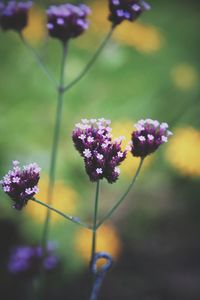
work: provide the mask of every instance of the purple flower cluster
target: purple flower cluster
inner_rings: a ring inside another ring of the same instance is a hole
[[[0,16],[4,8],[4,5],[1,1],[0,4]]]
[[[90,9],[85,5],[81,4],[78,6],[70,4],[62,4],[64,5],[54,6],[50,6],[48,10],[47,11],[47,17],[48,21],[47,26],[49,33],[50,37],[56,38],[62,41],[63,42],[67,42],[70,38],[74,38],[80,35],[87,29],[89,25],[87,19],[88,14],[90,13]]]
[[[14,30],[20,32],[27,26],[28,20],[28,13],[30,9],[32,6],[32,2],[30,1],[24,2],[8,1],[7,6],[2,3],[0,3],[0,27],[4,30]]]
[[[38,187],[37,186],[40,176],[40,169],[36,163],[32,163],[23,167],[22,170],[19,166],[19,162],[17,161],[13,161],[13,169],[8,172],[3,178],[0,182],[1,185],[3,190],[15,203],[13,207],[19,210],[20,210],[26,205],[28,200],[32,198],[38,191]]]
[[[47,252],[45,256],[43,256],[42,249],[40,246],[19,246],[13,249],[10,256],[8,264],[8,269],[10,273],[15,274],[35,275],[39,272],[41,265],[43,266],[45,270],[50,271],[56,268],[58,264],[58,257],[52,252],[55,250],[55,246],[53,243],[49,243],[47,247]]]
[[[119,24],[123,21],[126,20],[133,22],[134,21],[140,16],[143,11],[148,10],[150,9],[150,5],[143,1],[131,0],[109,0],[109,11],[110,9],[109,19],[113,24],[115,26]]]
[[[172,135],[172,132],[168,130],[168,124],[166,123],[162,123],[160,124],[157,120],[147,119],[145,120],[141,120],[134,126],[137,130],[132,133],[131,151],[133,155],[134,156],[139,157],[143,157],[143,158],[157,150],[159,146],[167,142],[169,137]]]
[[[86,171],[91,181],[97,181],[101,179],[106,178],[109,183],[113,183],[118,179],[120,172],[118,167],[122,161],[126,158],[127,151],[122,151],[121,148],[122,137],[112,141],[111,136],[110,120],[106,120],[103,118],[99,119],[90,119],[92,120],[83,119],[81,123],[77,124],[72,136],[75,147],[84,159]]]

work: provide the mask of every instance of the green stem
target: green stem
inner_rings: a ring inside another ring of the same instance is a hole
[[[103,218],[97,225],[96,228],[97,229],[108,219],[109,219],[118,207],[123,201],[128,194],[132,188],[139,174],[143,164],[144,160],[144,158],[141,158],[139,165],[135,174],[130,185],[128,187],[124,194],[122,196],[116,203],[112,208]]]
[[[39,200],[35,198],[32,198],[31,200],[45,207],[50,210],[55,212],[66,219],[70,221],[83,227],[88,229],[92,229],[93,228],[89,225],[79,220],[79,218],[77,217],[72,216],[65,214],[57,209]]]
[[[58,90],[58,94],[57,107],[55,125],[54,130],[54,134],[52,148],[51,159],[50,163],[49,180],[48,190],[47,201],[49,205],[51,205],[55,182],[56,161],[57,159],[58,147],[60,135],[61,121],[62,114],[63,100],[64,93],[63,89],[64,81],[64,74],[65,64],[67,53],[67,46],[66,42],[63,46],[63,55],[61,65],[60,78]],[[51,212],[50,210],[47,210],[46,218],[45,220],[42,238],[42,244],[44,249],[45,249],[47,241],[49,224],[50,220]]]
[[[54,86],[56,89],[57,87],[57,83],[55,79],[48,69],[46,67],[44,64],[43,60],[42,59],[39,55],[35,50],[35,49],[31,47],[31,46],[24,38],[22,34],[20,34],[20,38],[22,42],[26,48],[35,58],[37,62],[47,77],[51,82]]]
[[[100,46],[94,54],[91,59],[85,67],[75,79],[70,82],[66,87],[65,85],[64,92],[65,92],[69,90],[71,88],[83,78],[88,71],[92,66],[99,56],[104,48],[111,37],[113,33],[115,27],[112,26],[108,33],[103,41]]]
[[[94,255],[95,255],[96,249],[96,235],[97,229],[96,229],[98,214],[98,208],[99,192],[100,186],[100,182],[98,179],[96,187],[95,200],[94,210],[93,221],[93,227],[92,229],[93,233],[92,238],[92,242],[91,259],[91,263],[92,263]]]

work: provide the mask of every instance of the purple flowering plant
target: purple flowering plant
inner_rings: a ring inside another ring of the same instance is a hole
[[[118,178],[121,170],[117,167],[125,160],[127,151],[122,151],[121,146],[121,137],[112,142],[111,135],[112,128],[108,125],[111,123],[110,120],[106,120],[103,118],[100,119],[90,119],[92,120],[83,119],[81,123],[76,124],[76,127],[73,132],[72,137],[75,147],[84,159],[86,171],[89,177],[92,182],[96,182],[101,179],[105,178],[110,183],[114,183]]]
[[[43,254],[42,247],[40,246],[29,246],[25,245],[21,246],[18,246],[12,249],[11,252],[8,263],[8,269],[11,274],[16,275],[18,274],[26,276],[32,277],[38,274],[41,267],[41,265],[47,271],[53,271],[58,265],[59,261],[58,257],[54,253],[55,248],[55,244],[51,242],[48,242],[46,251],[46,255],[44,257]]]
[[[109,0],[109,8],[110,10],[109,19],[113,24],[113,26],[115,26],[126,20],[132,22],[136,20],[142,13],[143,11],[148,10],[150,9],[150,5],[147,3],[143,1],[131,0]]]
[[[89,23],[87,19],[88,14],[90,14],[90,10],[87,6],[82,4],[78,6],[77,6],[67,3],[68,4],[64,4],[57,6],[50,6],[48,10],[47,11],[47,26],[49,34],[51,37],[56,38],[60,40],[65,43],[66,42],[71,38],[75,38],[82,34],[89,27]]]
[[[32,198],[38,191],[38,186],[37,186],[40,176],[40,169],[36,163],[32,163],[21,168],[19,165],[19,162],[15,160],[14,162],[13,160],[13,169],[8,172],[3,178],[0,183],[4,192],[16,203],[12,206],[20,211],[26,204],[27,204],[28,200]]]
[[[156,151],[159,147],[161,145],[167,142],[169,137],[172,135],[172,132],[168,130],[168,124],[166,123],[161,123],[161,124],[156,120],[147,119],[145,120],[140,120],[135,126],[137,130],[132,133],[131,148],[131,152],[133,156],[140,157],[145,157]]]
[[[46,11],[47,27],[49,38],[54,38],[61,42],[62,50],[62,55],[60,67],[60,77],[58,83],[49,71],[37,51],[30,46],[23,36],[23,29],[28,25],[28,14],[33,2],[22,2],[10,1],[6,4],[0,1],[0,27],[3,31],[14,30],[18,35],[25,46],[35,58],[57,92],[57,103],[56,116],[51,153],[49,177],[49,184],[47,198],[47,203],[35,198],[38,191],[38,184],[40,177],[40,167],[35,163],[31,163],[21,168],[18,161],[13,161],[13,167],[3,178],[0,183],[2,189],[11,199],[14,203],[13,208],[20,210],[31,201],[46,207],[47,212],[43,228],[41,246],[37,247],[29,246],[20,246],[13,250],[7,267],[11,273],[27,272],[32,271],[39,273],[41,269],[53,269],[57,264],[57,259],[51,252],[48,245],[49,227],[51,216],[51,210],[70,221],[92,231],[91,252],[90,266],[95,278],[91,293],[90,300],[96,300],[105,274],[110,268],[112,264],[112,257],[107,253],[96,253],[96,238],[98,230],[103,223],[109,219],[126,197],[132,188],[140,172],[144,159],[155,151],[163,144],[167,142],[172,133],[168,129],[167,123],[160,123],[156,120],[147,119],[139,121],[135,126],[136,130],[130,133],[130,142],[124,151],[121,147],[123,136],[113,140],[112,135],[111,121],[103,118],[95,119],[82,119],[80,123],[76,124],[72,134],[72,139],[75,147],[83,159],[86,172],[90,181],[96,184],[93,219],[92,224],[88,224],[75,217],[65,214],[52,206],[52,197],[55,185],[56,169],[64,95],[70,89],[80,81],[93,65],[111,37],[116,27],[125,21],[133,22],[145,11],[150,9],[150,5],[141,0],[108,0],[108,19],[111,24],[109,32],[90,60],[76,78],[66,85],[64,81],[65,65],[67,54],[68,44],[72,39],[77,38],[85,32],[89,25],[88,16],[91,12],[90,8],[84,4],[75,5],[68,3],[50,6]],[[120,166],[126,158],[128,152],[131,152],[133,156],[140,157],[140,162],[138,168],[126,190],[104,217],[99,221],[99,205],[100,183],[105,178],[109,184],[115,183],[120,175]],[[97,270],[97,261],[102,258],[108,262]]]
[[[30,9],[32,6],[32,2],[30,1],[24,2],[8,1],[8,3],[4,5],[4,3],[0,2],[0,20],[1,28],[4,30],[14,30],[18,32],[20,32],[27,26],[28,22],[28,13]]]

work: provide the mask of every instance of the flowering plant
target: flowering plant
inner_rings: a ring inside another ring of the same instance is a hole
[[[20,168],[18,161],[13,161],[13,168],[3,178],[1,182],[2,189],[14,202],[14,208],[20,210],[31,201],[46,207],[47,211],[42,237],[42,242],[40,248],[28,247],[18,247],[12,254],[8,268],[13,272],[24,271],[39,264],[41,268],[52,269],[56,264],[56,259],[50,255],[48,245],[49,225],[51,218],[51,210],[70,221],[92,231],[92,241],[90,265],[92,272],[96,275],[91,294],[90,300],[96,300],[102,282],[105,275],[112,265],[112,257],[107,253],[96,253],[96,237],[98,230],[105,221],[109,219],[126,197],[133,186],[138,176],[145,158],[156,150],[163,144],[167,142],[168,138],[172,133],[168,129],[168,125],[151,119],[141,120],[135,125],[136,129],[130,133],[130,141],[124,151],[121,145],[123,136],[113,140],[112,135],[111,121],[103,118],[95,119],[82,119],[80,123],[76,124],[72,134],[72,139],[76,149],[84,160],[85,169],[90,181],[94,182],[96,186],[93,220],[92,224],[81,221],[80,218],[65,214],[52,206],[52,199],[55,183],[57,157],[60,134],[63,101],[65,93],[82,79],[96,60],[117,27],[124,21],[135,21],[142,13],[150,8],[148,4],[143,1],[127,0],[108,0],[109,13],[108,18],[111,24],[108,34],[87,65],[75,79],[66,85],[64,81],[65,65],[67,55],[68,43],[74,38],[78,37],[85,32],[89,25],[88,16],[90,8],[83,4],[78,5],[68,4],[50,6],[46,12],[48,33],[50,37],[55,38],[61,42],[62,48],[61,70],[58,84],[46,67],[38,54],[28,43],[24,38],[22,31],[28,22],[28,13],[32,5],[32,2],[21,2],[9,1],[7,5],[0,3],[0,27],[4,30],[13,30],[17,32],[22,42],[34,56],[57,91],[57,106],[50,165],[49,178],[49,185],[46,203],[36,198],[40,176],[40,168],[35,162]],[[126,190],[104,217],[100,221],[98,216],[99,208],[100,181],[105,178],[109,184],[115,183],[120,175],[120,166],[126,158],[128,151],[133,155],[141,158],[138,168],[130,184]],[[103,257],[107,262],[98,270],[97,261]]]

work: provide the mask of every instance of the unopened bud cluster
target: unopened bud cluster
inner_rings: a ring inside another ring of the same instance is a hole
[[[20,32],[27,26],[28,20],[28,13],[31,7],[32,7],[32,3],[31,1],[23,2],[12,1],[8,1],[8,2],[5,6],[1,1],[0,6],[0,27],[4,30],[14,30]]]
[[[142,13],[143,11],[148,10],[150,9],[150,5],[143,1],[131,0],[109,0],[109,11],[110,9],[109,19],[113,24],[115,26],[126,20],[132,22],[136,20]]]
[[[48,21],[47,26],[49,33],[50,37],[56,38],[64,42],[67,42],[70,38],[74,38],[79,36],[80,35],[88,28],[89,24],[87,18],[88,14],[90,13],[90,9],[85,5],[81,4],[78,6],[70,4],[62,4],[64,5],[54,6],[50,6],[48,10],[47,11],[47,17]]]

